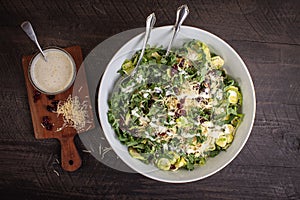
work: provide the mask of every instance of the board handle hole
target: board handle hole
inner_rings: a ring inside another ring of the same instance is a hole
[[[72,165],[73,165],[74,161],[73,163],[73,160],[69,160],[69,164]]]

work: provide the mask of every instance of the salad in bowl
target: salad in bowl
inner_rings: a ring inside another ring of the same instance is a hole
[[[112,58],[103,75],[98,92],[98,107],[100,123],[107,141],[120,159],[135,171],[155,180],[176,183],[182,183],[200,180],[213,174],[225,167],[235,158],[242,149],[250,135],[254,120],[256,106],[255,93],[251,77],[245,64],[236,51],[220,38],[206,31],[194,27],[182,26],[174,42],[170,54],[166,57],[166,50],[172,35],[172,26],[164,26],[153,29],[144,55],[140,65],[136,66],[142,44],[143,34],[134,37],[121,47]]]
[[[198,40],[192,40],[185,43],[180,48],[174,49],[167,57],[165,48],[147,46],[141,65],[135,67],[141,51],[136,52],[133,57],[124,61],[119,71],[122,76],[131,76],[118,83],[109,101],[108,119],[121,143],[127,146],[131,156],[145,163],[153,164],[161,170],[176,170],[180,168],[191,170],[198,165],[204,165],[208,157],[215,157],[219,152],[224,151],[231,145],[238,127],[242,120],[243,116],[241,109],[242,105],[242,94],[237,82],[227,74],[223,68],[224,60],[219,56],[211,52],[206,44]]]

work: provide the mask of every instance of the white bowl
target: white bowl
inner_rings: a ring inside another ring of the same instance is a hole
[[[243,104],[242,111],[245,115],[243,121],[237,131],[233,142],[226,152],[222,152],[214,158],[209,158],[204,166],[197,167],[192,171],[188,171],[184,169],[176,171],[163,171],[158,169],[154,166],[145,164],[138,160],[130,156],[125,145],[121,144],[107,119],[107,113],[109,108],[107,103],[115,82],[120,76],[117,72],[120,68],[124,60],[131,57],[135,51],[141,48],[143,40],[143,34],[138,35],[125,44],[113,57],[107,67],[104,73],[100,84],[98,98],[99,118],[105,135],[109,143],[118,156],[130,167],[134,170],[148,177],[159,181],[175,183],[182,183],[196,181],[207,177],[219,171],[231,162],[239,153],[245,144],[250,134],[254,122],[256,107],[255,91],[251,77],[245,64],[236,51],[220,38],[206,31],[197,28],[186,26],[182,26],[173,44],[173,47],[180,47],[183,43],[192,39],[196,39],[206,43],[213,52],[222,57],[225,61],[225,68],[228,74],[234,78],[240,85],[243,96]],[[165,26],[153,29],[148,43],[152,46],[162,46],[166,48],[171,38],[173,26]]]

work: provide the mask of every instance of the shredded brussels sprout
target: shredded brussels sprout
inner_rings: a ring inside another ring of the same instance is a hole
[[[191,40],[183,45],[183,47],[171,52],[168,57],[164,56],[167,51],[160,47],[147,47],[140,66],[135,67],[140,53],[138,50],[132,58],[124,61],[119,72],[123,76],[131,76],[119,84],[118,89],[112,93],[109,102],[108,119],[121,143],[127,146],[131,156],[144,162],[153,164],[162,170],[175,170],[182,168],[193,170],[196,165],[204,165],[207,159],[215,156],[229,147],[233,141],[237,129],[243,118],[241,110],[242,104],[242,94],[237,82],[226,74],[223,69],[224,61],[221,57],[212,53],[206,44],[196,40]]]

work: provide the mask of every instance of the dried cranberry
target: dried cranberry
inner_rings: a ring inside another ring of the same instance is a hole
[[[197,97],[195,100],[198,102],[199,102],[203,99],[201,97]]]
[[[180,103],[183,104],[185,103],[185,98],[181,99],[180,98]]]
[[[44,127],[48,130],[52,130],[53,126],[53,124],[49,123]]]
[[[43,128],[46,128],[46,130],[52,130],[53,126],[52,122],[51,124],[50,122],[50,118],[47,116],[43,116],[42,119],[42,124]]]
[[[176,166],[172,164],[171,163],[170,170],[172,170],[176,169]]]
[[[171,72],[171,76],[174,76],[177,72],[178,74],[178,70],[173,68],[172,66]]]
[[[183,106],[180,102],[179,104],[178,102],[177,107],[179,109],[183,108]]]
[[[182,68],[184,67],[184,59],[182,59],[179,64],[179,67]]]
[[[180,113],[178,112],[179,111],[175,112],[175,118],[179,118],[180,117]]]
[[[50,103],[54,106],[57,106],[59,102],[59,100],[54,100]]]
[[[155,102],[155,100],[151,99],[148,101],[148,107],[150,108]]]
[[[180,62],[178,66],[181,68],[183,68],[183,64],[181,63]]]
[[[49,123],[50,120],[48,116],[43,116],[42,121],[42,123]]]
[[[55,98],[55,95],[47,95],[47,97],[50,101],[51,100]]]
[[[126,126],[127,127],[123,118],[120,118],[120,120],[119,125],[121,130],[126,130]]]
[[[54,112],[55,110],[55,108],[53,106],[47,105],[47,107],[46,107],[49,112]]]
[[[39,91],[35,90],[34,93],[33,98],[35,103],[36,102],[38,101],[36,100],[39,100],[41,96],[41,93]]]
[[[50,123],[48,122],[42,122],[42,125],[44,128],[48,126],[47,125]]]
[[[179,118],[181,116],[186,116],[186,110],[182,109],[178,110],[175,112],[175,118]]]
[[[59,102],[58,100],[55,100],[51,102],[52,106],[51,105],[47,105],[46,109],[50,112],[56,112],[57,110],[57,106]]]
[[[199,84],[199,91],[205,90],[205,88],[203,84]]]
[[[177,87],[173,87],[173,90],[175,94],[178,94],[179,93],[179,89]]]
[[[172,68],[173,69],[177,71],[178,71],[178,65],[173,65]]]
[[[180,111],[180,115],[182,116],[186,116],[186,110],[182,109]]]
[[[203,118],[200,118],[199,121],[201,124],[205,122],[207,120]]]
[[[161,132],[163,133],[158,133],[157,135],[162,137],[166,135],[166,132]]]

